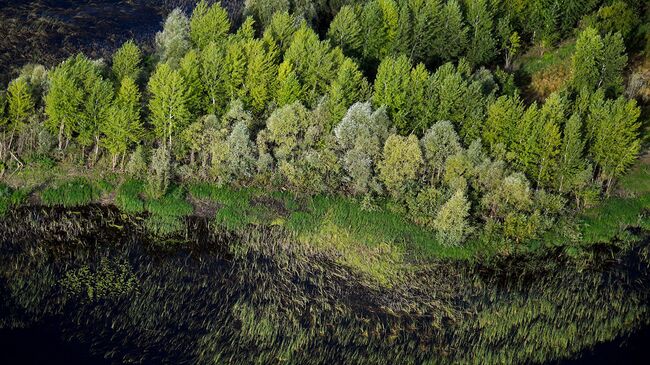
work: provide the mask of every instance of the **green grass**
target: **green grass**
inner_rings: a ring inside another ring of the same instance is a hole
[[[120,185],[120,186],[117,190],[115,198],[115,205],[122,211],[129,214],[137,214],[145,211],[144,201],[141,198],[144,191],[144,185],[140,180],[129,179]]]
[[[521,71],[529,75],[532,75],[538,72],[560,63],[565,62],[571,57],[575,49],[575,42],[568,42],[551,51],[546,52],[542,55],[535,55],[531,54],[525,55],[520,59]]]
[[[19,205],[26,200],[29,192],[25,189],[19,189],[15,190],[4,184],[0,182],[0,217],[4,216],[11,207],[14,207]]]
[[[40,193],[42,203],[47,206],[51,206],[76,207],[86,205],[90,203],[95,199],[100,198],[101,190],[84,178],[75,178],[75,179],[62,182],[47,188]]]

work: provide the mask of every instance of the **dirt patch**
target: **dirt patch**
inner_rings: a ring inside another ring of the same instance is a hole
[[[261,206],[266,208],[281,216],[285,217],[290,214],[289,210],[287,209],[282,201],[269,196],[256,196],[251,201],[251,205],[256,206]]]

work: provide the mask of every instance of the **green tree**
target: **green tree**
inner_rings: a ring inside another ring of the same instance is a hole
[[[158,199],[164,196],[168,189],[171,179],[171,154],[169,149],[164,146],[160,146],[154,150],[151,156],[151,162],[149,168],[149,172],[147,176],[146,192],[149,198]]]
[[[599,179],[604,182],[608,192],[611,187],[612,181],[622,175],[636,159],[640,149],[640,142],[638,135],[640,110],[634,100],[627,100],[621,96],[615,100],[604,100],[602,92],[592,98],[587,123],[590,139],[589,153],[599,168]]]
[[[463,53],[466,48],[468,40],[468,30],[464,23],[460,5],[457,0],[449,0],[442,8],[437,32],[432,42],[431,51],[433,56],[438,57],[444,61],[448,61],[457,58]]]
[[[222,113],[228,99],[226,97],[226,77],[224,64],[225,60],[224,50],[221,46],[214,43],[210,43],[201,51],[201,80],[205,95],[206,100],[204,102],[207,113],[212,114],[218,114]]]
[[[362,12],[361,19],[363,30],[363,38],[364,42],[363,49],[364,57],[376,63],[393,52],[398,30],[399,16],[397,4],[394,0],[372,0],[365,4]]]
[[[432,172],[435,180],[439,181],[443,173],[447,158],[460,152],[462,149],[458,136],[451,122],[447,121],[439,121],[430,127],[421,140],[421,146],[424,153],[424,158],[430,172]]]
[[[409,87],[411,83],[410,77],[411,69],[411,65],[407,57],[402,55],[398,57],[387,57],[381,63],[378,69],[374,85],[373,104],[378,107],[385,105],[389,114],[398,130],[405,132],[409,132],[408,107],[408,97]]]
[[[129,76],[132,80],[138,81],[142,70],[141,64],[142,54],[138,46],[133,41],[129,40],[122,45],[115,53],[113,56],[112,70],[114,77],[118,84],[121,83],[122,79]]]
[[[339,69],[336,78],[330,86],[329,93],[329,97],[328,101],[331,115],[331,119],[333,123],[337,123],[346,113],[349,107],[355,102],[364,101],[368,98],[370,89],[369,85],[363,74],[358,68],[355,62],[347,57]],[[326,132],[330,130],[332,126],[327,126],[325,129]]]
[[[586,162],[583,157],[585,142],[582,135],[582,120],[578,114],[573,114],[568,120],[564,128],[561,147],[560,148],[558,169],[557,188],[559,192],[563,192],[567,189],[574,189],[577,181],[575,177],[586,168]]]
[[[273,14],[271,21],[265,28],[264,34],[264,38],[272,40],[276,45],[280,52],[284,53],[290,45],[292,37],[298,28],[298,20],[292,16],[287,12],[278,12]]]
[[[227,100],[231,100],[239,98],[244,95],[243,83],[244,85],[247,68],[247,59],[245,49],[245,41],[241,40],[231,39],[226,46],[225,60],[223,64],[223,77]]]
[[[348,183],[354,193],[359,194],[366,194],[372,191],[379,192],[380,186],[376,178],[377,165],[381,157],[383,143],[388,136],[389,120],[384,107],[373,112],[370,103],[366,102],[362,103],[357,102],[351,106],[342,120],[334,129],[334,133],[338,148],[341,153],[340,160],[347,177],[344,181]]]
[[[163,30],[155,35],[156,52],[159,59],[163,62],[169,63],[173,68],[177,67],[181,59],[191,47],[190,34],[190,21],[180,8],[175,8],[168,16],[164,24]]]
[[[45,113],[47,117],[45,124],[46,128],[54,134],[58,135],[58,149],[61,150],[72,135],[73,130],[80,113],[84,99],[84,93],[80,80],[86,72],[91,72],[87,69],[92,66],[85,57],[79,56],[70,58],[55,68],[50,73],[50,86],[48,92],[45,97]]]
[[[264,28],[268,27],[272,23],[274,15],[280,13],[288,13],[290,9],[290,0],[246,0],[244,7],[244,16],[252,16]]]
[[[164,63],[158,65],[155,71],[149,81],[148,90],[151,95],[149,103],[150,118],[156,135],[167,148],[171,148],[173,139],[189,122],[190,114],[187,104],[188,94],[186,86],[180,72],[176,70],[172,70],[168,64]]]
[[[341,8],[330,24],[327,34],[327,38],[331,41],[334,46],[340,46],[346,55],[360,55],[363,44],[363,28],[360,20],[361,8],[357,6],[346,5]]]
[[[424,163],[417,137],[413,135],[406,137],[395,135],[390,135],[386,140],[383,151],[383,158],[379,164],[379,177],[386,187],[391,196],[397,199],[403,199],[407,193],[418,180]]]
[[[94,158],[96,159],[99,152],[101,132],[102,127],[108,120],[109,110],[114,93],[114,88],[111,82],[102,78],[97,72],[89,75],[84,81],[86,92],[85,99],[81,115],[76,124],[77,140],[82,147],[90,146],[94,144]]]
[[[461,244],[466,237],[470,230],[468,219],[469,217],[470,204],[462,190],[458,190],[452,196],[439,210],[436,215],[433,226],[436,230],[436,236],[439,242],[445,245],[455,246]]]
[[[623,40],[619,33],[607,35],[604,39],[600,36],[596,30],[592,28],[586,28],[578,37],[576,44],[576,48],[572,59],[573,65],[573,77],[572,84],[575,89],[579,91],[585,89],[589,91],[593,91],[599,88],[611,89],[615,92],[620,92],[622,89],[622,73],[627,61]]]
[[[217,43],[223,42],[227,36],[231,26],[227,11],[221,7],[219,2],[215,3],[209,6],[207,0],[201,0],[196,6],[190,18],[190,37],[194,44],[200,49],[202,49],[212,42]]]
[[[468,61],[473,65],[485,64],[493,59],[496,53],[496,42],[492,34],[493,26],[493,16],[487,0],[467,0],[467,17],[470,28],[469,37],[469,41],[466,54]]]
[[[9,85],[7,91],[8,116],[10,129],[12,130],[12,135],[20,132],[28,121],[29,117],[34,113],[35,104],[28,84],[25,79],[19,78],[12,81]],[[12,138],[10,138],[10,145]]]
[[[275,101],[278,107],[281,107],[293,103],[302,99],[302,89],[299,81],[291,63],[287,62],[284,62],[279,66],[275,89],[276,90],[275,97]]]
[[[192,116],[196,117],[203,114],[205,99],[205,95],[202,77],[201,64],[200,56],[196,50],[192,49],[181,59],[180,63],[179,72],[183,79],[187,92],[186,104],[188,111]]]
[[[321,42],[315,32],[307,26],[303,24],[294,35],[291,44],[284,56],[284,61],[290,63],[302,86],[304,101],[307,105],[314,106],[320,97],[327,93],[330,83],[336,76],[339,68],[344,58],[339,48],[331,50],[328,42]]]
[[[441,4],[439,0],[409,0],[401,2],[396,48],[402,53],[407,55],[415,62],[427,62],[432,54],[432,47],[435,39],[439,34],[439,28],[441,21]]]
[[[482,135],[483,139],[488,145],[493,153],[499,155],[510,149],[512,141],[517,133],[516,127],[518,126],[524,113],[524,107],[523,103],[517,95],[513,97],[507,96],[501,96],[493,103],[488,108],[488,115],[484,126]]]
[[[247,68],[245,78],[245,90],[247,103],[253,112],[258,114],[263,111],[272,97],[274,92],[274,78],[276,78],[278,66],[274,63],[275,55],[275,49],[268,50],[261,40],[251,40],[246,43]]]
[[[122,79],[120,87],[109,111],[107,121],[101,127],[101,132],[103,135],[102,144],[112,156],[112,168],[115,169],[119,157],[122,156],[122,168],[127,151],[130,146],[139,143],[144,133],[144,129],[142,125],[141,116],[140,100],[141,96],[137,86],[131,78],[127,76]]]

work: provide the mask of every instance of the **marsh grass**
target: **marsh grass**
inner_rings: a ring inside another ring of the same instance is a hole
[[[19,205],[26,200],[29,193],[28,189],[13,189],[6,185],[0,182],[0,217],[4,216],[9,209]]]
[[[101,190],[84,178],[75,178],[75,179],[64,181],[45,189],[40,193],[41,201],[45,206],[62,206],[67,208],[72,207],[76,207],[89,204],[100,196]]]
[[[130,179],[122,183],[116,191],[115,201],[115,205],[122,211],[129,214],[138,214],[145,211],[145,205],[143,200],[141,197],[144,191],[144,184],[140,180]]]

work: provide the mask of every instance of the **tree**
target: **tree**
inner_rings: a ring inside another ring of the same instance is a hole
[[[592,98],[587,121],[587,126],[590,137],[590,145],[589,152],[600,170],[599,179],[604,182],[608,193],[611,186],[612,180],[622,175],[635,160],[640,150],[640,142],[638,136],[640,110],[634,100],[627,100],[621,96],[615,100],[604,100],[601,92]]]
[[[279,67],[275,88],[275,101],[278,107],[281,107],[293,103],[302,99],[302,89],[299,81],[291,63],[287,62],[283,62]]]
[[[410,83],[410,74],[411,66],[407,57],[402,55],[398,57],[388,57],[383,60],[378,69],[374,85],[373,104],[378,107],[385,105],[394,125],[401,131],[405,132],[409,131],[408,110],[408,94]]]
[[[362,103],[357,102],[351,106],[342,120],[334,130],[337,146],[341,153],[340,161],[348,177],[347,181],[354,193],[365,194],[371,191],[379,192],[379,186],[376,178],[377,164],[381,157],[383,143],[388,136],[389,120],[385,110],[381,108],[373,112],[370,103],[366,102]]]
[[[285,62],[291,63],[293,69],[302,85],[304,101],[307,105],[314,106],[318,102],[319,97],[327,93],[330,83],[335,77],[344,57],[339,48],[332,50],[327,42],[321,42],[315,32],[307,26],[303,24],[294,35],[291,44],[284,56]]]
[[[187,94],[186,105],[189,113],[195,117],[203,114],[205,97],[204,89],[202,80],[201,63],[198,52],[192,48],[181,60],[180,63],[179,72],[183,79],[184,84],[187,90]]]
[[[334,46],[340,46],[346,55],[360,55],[363,44],[363,30],[360,18],[361,8],[356,6],[344,5],[339,11],[330,24],[327,34],[327,38],[331,41]]]
[[[451,245],[453,246],[461,244],[469,232],[469,224],[468,219],[469,215],[470,205],[462,190],[457,190],[452,196],[439,210],[434,221],[434,227],[436,230],[436,236],[439,242],[445,245]]]
[[[50,86],[48,92],[45,97],[45,111],[47,118],[45,122],[46,128],[51,132],[58,135],[58,148],[60,151],[71,137],[77,119],[80,113],[84,99],[84,92],[80,80],[91,66],[89,61],[84,56],[79,56],[70,58],[55,68],[50,73]]]
[[[363,29],[363,38],[364,42],[363,49],[364,57],[369,60],[376,62],[380,61],[393,52],[397,35],[399,17],[397,5],[394,0],[372,0],[365,4],[361,17]]]
[[[521,40],[519,35],[517,31],[513,31],[509,18],[501,18],[498,22],[498,32],[501,39],[501,49],[504,54],[505,62],[504,66],[505,70],[510,70],[512,61],[514,57],[518,52],[521,45]]]
[[[458,137],[451,122],[447,121],[440,121],[431,126],[422,139],[421,144],[427,166],[433,174],[436,181],[439,181],[443,173],[447,158],[460,152],[462,148]]]
[[[113,56],[112,70],[114,77],[119,85],[126,76],[137,82],[139,79],[142,69],[141,64],[142,54],[138,46],[133,41],[129,40],[122,45],[115,53]]]
[[[460,6],[457,0],[449,0],[442,8],[440,18],[440,22],[437,34],[432,41],[431,51],[433,56],[437,56],[444,61],[448,61],[457,58],[466,48],[468,30],[463,21],[463,17]]]
[[[225,59],[222,65],[223,69],[223,78],[227,100],[231,100],[243,97],[245,92],[243,86],[245,80],[247,67],[247,59],[245,49],[245,41],[231,38],[226,47]]]
[[[379,176],[389,192],[395,199],[403,199],[410,188],[418,179],[424,162],[417,137],[413,135],[406,137],[395,135],[390,135],[387,139],[383,151],[383,158],[379,164]]]
[[[368,98],[370,89],[369,85],[363,74],[358,68],[355,62],[347,57],[338,70],[337,76],[330,86],[328,99],[332,123],[337,123],[346,113],[349,107],[355,102],[364,101]],[[331,126],[326,126],[325,131],[331,130]]]
[[[264,28],[268,27],[272,23],[274,15],[278,13],[288,13],[290,9],[290,0],[246,0],[244,7],[244,15],[254,17],[257,22]]]
[[[254,170],[255,157],[254,154],[254,148],[251,141],[247,125],[245,121],[239,121],[234,126],[226,141],[227,148],[229,153],[226,160],[227,168],[233,179],[248,179],[252,177]]]
[[[223,48],[215,43],[210,43],[201,51],[201,79],[206,99],[204,102],[206,111],[210,114],[220,114],[223,110],[227,101],[226,95],[226,91],[224,67],[225,58]]]
[[[560,149],[559,156],[557,187],[558,191],[562,193],[566,188],[570,190],[574,188],[575,178],[578,174],[586,168],[586,163],[583,157],[585,142],[582,136],[582,121],[579,115],[573,114],[568,120],[565,126]]]
[[[149,173],[147,177],[146,191],[148,196],[153,199],[158,199],[165,195],[169,186],[171,178],[171,154],[168,148],[161,146],[154,150],[151,156],[151,163],[149,169]]]
[[[190,21],[180,8],[175,8],[168,16],[164,24],[163,30],[155,35],[156,52],[161,62],[169,63],[173,68],[177,67],[181,59],[191,47],[190,34]]]
[[[573,65],[573,75],[572,84],[575,89],[579,91],[583,89],[589,91],[593,91],[599,88],[610,89],[617,93],[622,90],[622,73],[627,61],[624,44],[620,33],[610,34],[603,39],[594,28],[586,28],[578,37],[576,41],[576,48],[572,59]]]
[[[77,140],[81,146],[87,147],[94,144],[94,158],[96,159],[99,151],[101,132],[102,127],[108,120],[109,110],[114,93],[114,88],[111,82],[102,78],[99,74],[99,69],[88,75],[84,81],[85,93],[82,111],[77,120],[75,131],[78,133]]]
[[[264,38],[272,40],[276,45],[280,52],[284,53],[290,45],[292,37],[298,28],[298,20],[292,16],[287,12],[275,12],[273,15],[269,24],[265,27]]]
[[[149,81],[148,90],[151,95],[149,103],[150,116],[154,129],[156,135],[167,148],[171,148],[173,137],[187,125],[189,121],[190,115],[187,104],[188,94],[183,78],[179,71],[173,70],[166,62],[158,65],[155,71]]]
[[[217,43],[223,42],[227,36],[231,26],[227,11],[221,7],[219,2],[215,3],[209,6],[207,0],[201,0],[196,6],[190,18],[190,36],[194,44],[200,49],[202,49],[212,42]]]
[[[268,119],[267,126],[270,141],[274,143],[276,147],[274,151],[276,158],[281,159],[290,159],[294,157],[294,152],[300,149],[309,147],[308,142],[312,143],[315,141],[305,141],[307,129],[310,127],[310,112],[301,103],[296,102],[275,110]]]
[[[492,60],[495,55],[496,42],[492,35],[493,23],[493,16],[488,4],[487,0],[467,0],[467,17],[470,28],[469,42],[466,55],[469,62],[474,66],[487,63]]]
[[[266,49],[262,41],[258,40],[251,40],[246,43],[246,48],[247,68],[245,78],[245,88],[247,104],[249,105],[253,112],[259,114],[265,109],[274,92],[274,79],[277,74],[277,66],[274,62],[275,54],[275,49]]]
[[[507,96],[501,96],[493,103],[488,108],[488,115],[484,126],[482,135],[483,139],[488,145],[493,153],[499,154],[501,149],[509,150],[513,138],[517,133],[516,128],[519,124],[524,112],[524,108],[523,103],[517,95],[513,97]]]
[[[7,91],[8,116],[12,133],[20,132],[25,124],[27,123],[29,117],[33,114],[35,105],[27,83],[23,78],[19,78],[12,81],[9,85]]]
[[[400,52],[408,56],[415,62],[427,62],[432,54],[432,50],[433,40],[439,35],[439,26],[441,22],[441,5],[439,0],[408,0],[402,2],[399,15],[399,22],[396,47]]]
[[[115,168],[118,159],[121,154],[122,158],[122,168],[127,150],[130,146],[139,142],[143,135],[144,131],[141,120],[140,109],[140,94],[137,86],[131,78],[127,76],[122,79],[120,87],[108,113],[107,122],[101,126],[100,130],[104,137],[102,143],[113,157],[112,160],[112,167]]]

